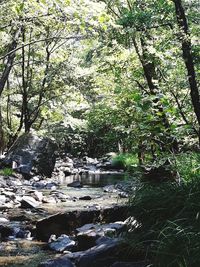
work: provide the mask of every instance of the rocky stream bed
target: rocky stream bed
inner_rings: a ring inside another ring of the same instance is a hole
[[[110,160],[104,159],[99,160],[86,157],[81,159],[73,159],[66,155],[59,158],[52,164],[52,155],[42,156],[42,164],[44,171],[38,164],[39,154],[51,151],[45,143],[45,147],[39,146],[35,149],[37,142],[31,136],[31,143],[29,137],[29,144],[24,146],[26,140],[16,145],[1,163],[2,169],[10,161],[15,172],[7,174],[3,172],[0,176],[0,259],[0,266],[51,267],[112,267],[143,267],[149,265],[136,257],[132,258],[128,256],[128,245],[123,238],[125,230],[137,223],[129,216],[127,202],[129,193],[133,190],[134,186],[133,182],[127,179],[124,172],[118,166],[114,166]],[[37,152],[37,157],[32,157],[33,151]]]

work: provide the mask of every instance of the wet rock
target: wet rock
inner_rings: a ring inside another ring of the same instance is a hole
[[[66,185],[69,187],[80,188],[83,186],[81,182],[79,181],[75,181]]]
[[[96,245],[96,241],[101,237],[108,235],[111,236],[115,236],[125,229],[126,226],[124,222],[115,222],[117,223],[103,224],[87,224],[81,227],[76,229],[77,233],[78,231],[77,237],[79,248],[79,249],[84,250]]]
[[[72,253],[69,257],[75,261],[77,267],[100,267],[105,266],[103,267],[108,267],[113,263],[120,257],[120,252],[122,248],[122,245],[121,240],[117,239],[111,239],[106,242],[99,245],[93,247],[81,253]]]
[[[33,198],[34,197],[28,196],[23,196],[21,202],[21,208],[26,208],[24,209],[29,208],[36,208],[38,207],[40,203]]]
[[[96,240],[100,237],[99,233],[98,233],[93,229],[94,230],[89,230],[82,232],[80,232],[77,236],[78,246],[79,250],[85,250],[90,248],[96,245]]]
[[[86,224],[99,222],[103,221],[107,223],[119,220],[119,219],[124,220],[128,217],[127,214],[128,210],[126,206],[113,206],[108,208],[102,209],[97,209],[93,208],[86,210],[82,210],[69,212],[61,213],[48,217],[37,222],[36,227],[36,231],[37,239],[45,241],[49,239],[52,234],[59,236],[62,234],[70,234],[77,228]]]
[[[113,239],[110,237],[104,236],[99,237],[96,241],[95,244],[95,245],[99,245],[109,241]]]
[[[113,193],[117,192],[117,190],[114,185],[108,185],[103,187],[103,191],[107,193]]]
[[[33,169],[38,173],[45,176],[50,177],[53,171],[56,157],[55,154],[57,147],[49,138],[40,137],[36,135],[29,133],[25,133],[17,139],[17,140],[8,152],[4,160],[4,164],[12,166],[19,172],[25,175],[29,175]]]
[[[66,257],[61,257],[63,258],[59,258],[52,260],[47,261],[39,264],[38,267],[74,267],[74,266],[70,260]]]
[[[91,200],[92,199],[91,196],[82,196],[84,197],[79,197],[79,200]]]
[[[58,184],[55,182],[39,181],[37,182],[33,182],[32,186],[38,189],[38,190],[41,189],[39,190],[44,189],[55,190],[57,188]]]
[[[61,236],[54,240],[49,243],[48,245],[50,249],[55,251],[58,252],[62,252],[66,250],[68,251],[72,251],[76,246],[76,245],[75,241],[69,238],[70,237],[64,234],[61,235]]]
[[[15,237],[18,238],[23,239],[32,240],[31,234],[32,233],[28,230],[19,229],[15,234]]]

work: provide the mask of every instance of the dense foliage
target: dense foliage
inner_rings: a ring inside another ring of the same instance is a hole
[[[79,151],[94,155],[102,154],[108,151],[131,152],[150,155],[154,158],[163,152],[170,151],[175,152],[185,146],[189,147],[194,144],[198,144],[199,133],[198,88],[199,62],[198,29],[199,31],[198,6],[197,1],[144,1],[137,0],[117,1],[92,1],[86,0],[60,1],[56,0],[42,1],[8,0],[1,3],[2,7],[0,12],[1,24],[0,32],[1,38],[0,48],[1,72],[0,82],[1,102],[1,137],[2,149],[8,148],[23,131],[36,130],[54,137],[62,148]],[[72,133],[75,137],[76,142],[71,137]]]
[[[155,262],[157,266],[191,267],[199,265],[199,214],[200,186],[199,182],[200,108],[199,85],[200,49],[198,37],[200,28],[199,17],[199,1],[194,0],[32,0],[0,0],[0,152],[6,152],[23,132],[36,131],[40,134],[53,138],[57,143],[61,152],[68,152],[76,156],[100,156],[108,152],[116,152],[120,154],[112,161],[131,172],[140,170],[147,165],[155,168],[170,162],[170,170],[179,178],[179,183],[153,184],[146,183],[141,186],[131,200],[133,214],[138,222],[138,227],[132,231],[134,249],[139,250]],[[9,175],[11,170],[6,169],[4,174]]]

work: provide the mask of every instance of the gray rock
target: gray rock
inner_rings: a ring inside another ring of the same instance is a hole
[[[6,202],[6,196],[4,195],[0,195],[0,205],[7,203]]]
[[[60,258],[62,257],[56,259],[47,261],[39,264],[38,267],[74,267],[74,266],[70,260],[67,257],[63,256],[65,257]]]
[[[47,204],[49,203],[52,204],[50,203],[55,204],[57,203],[57,201],[55,197],[54,197],[43,197],[42,202]]]
[[[95,242],[95,245],[99,245],[109,241],[113,238],[105,236],[104,236],[99,237]]]
[[[97,244],[99,244],[95,242],[101,237],[103,237],[107,235],[109,236],[113,236],[114,237],[124,229],[125,225],[125,223],[123,222],[115,222],[117,223],[103,224],[104,225],[98,224],[87,224],[81,227],[76,229],[77,233],[78,231],[77,237],[79,248],[79,249],[84,250],[96,245]],[[103,241],[107,241],[110,239],[106,239]]]
[[[99,245],[93,247],[81,253],[77,253],[76,255],[74,252],[72,256],[69,256],[74,259],[78,267],[99,267],[101,266],[108,267],[113,263],[115,262],[119,255],[119,252],[121,248],[121,240],[117,239],[111,239],[113,240],[108,240],[108,241]]]
[[[9,220],[3,217],[0,217],[0,224],[5,224],[9,222]]]
[[[82,187],[82,183],[79,181],[75,181],[66,185],[69,187],[80,188]]]
[[[74,249],[76,244],[75,241],[70,239],[68,235],[62,234],[61,236],[56,239],[57,240],[52,241],[48,244],[49,248],[57,252],[62,252],[66,250],[70,251]]]
[[[91,200],[92,199],[91,196],[83,196],[78,198],[80,199],[78,200]]]
[[[36,135],[29,133],[25,133],[17,139],[13,146],[9,150],[3,163],[12,166],[18,171],[26,175],[30,175],[30,173],[33,169],[38,173],[45,176],[50,177],[53,171],[55,163],[56,156],[55,155],[55,151],[57,147],[54,142],[53,142],[48,138],[40,137]]]
[[[86,210],[74,211],[56,214],[48,217],[37,222],[36,227],[36,231],[37,239],[45,241],[49,239],[52,234],[56,234],[58,237],[62,234],[66,234],[70,235],[74,229],[87,224],[99,222],[103,221],[109,223],[118,220],[125,220],[128,216],[127,217],[128,208],[125,206],[115,206],[107,208],[101,210],[99,209],[93,208]]]
[[[38,207],[40,203],[36,201],[33,197],[29,196],[23,196],[21,202],[21,208],[36,208]]]
[[[130,195],[126,192],[119,192],[118,194],[120,198],[128,198],[129,196]]]
[[[33,194],[32,194],[36,201],[37,201],[41,202],[43,198],[43,193],[40,191],[34,191]]]
[[[114,193],[118,191],[115,187],[114,185],[108,185],[103,187],[103,191],[107,193]]]

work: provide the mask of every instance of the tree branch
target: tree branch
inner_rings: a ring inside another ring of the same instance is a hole
[[[88,37],[80,35],[74,35],[76,36],[62,37],[52,37],[36,40],[33,41],[20,46],[16,48],[11,51],[10,51],[5,55],[1,57],[0,56],[0,60],[2,60],[6,58],[6,57],[19,50],[28,46],[36,43],[43,42],[50,40],[58,39],[65,40],[75,39],[80,40]]]

